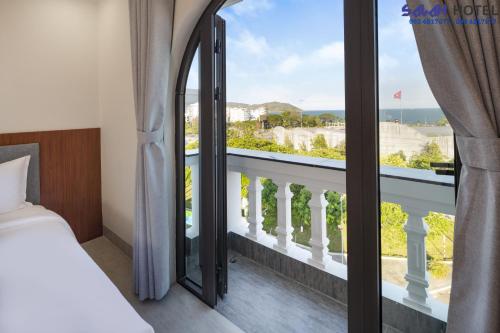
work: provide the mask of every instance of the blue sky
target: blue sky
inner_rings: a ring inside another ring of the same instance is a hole
[[[227,99],[231,102],[258,103],[273,101],[288,102],[307,110],[344,109],[343,0],[244,0],[239,3],[220,11],[227,23]],[[405,18],[401,16],[402,1],[386,0],[379,0],[379,32],[380,104],[381,108],[399,108],[399,101],[393,99],[394,91],[403,90],[402,107],[410,108],[429,107],[438,107],[424,77],[411,27]]]

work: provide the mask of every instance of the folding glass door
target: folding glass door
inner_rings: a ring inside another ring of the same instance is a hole
[[[412,26],[402,3],[395,4],[393,0],[378,0],[378,78],[380,181],[381,200],[380,207],[381,220],[380,224],[381,246],[380,258],[381,268],[383,305],[382,309],[383,323],[405,332],[439,332],[445,330],[451,287],[453,260],[455,193],[454,162],[456,158],[453,131],[437,102],[428,84],[422,67]]]
[[[177,91],[176,100],[178,109],[176,146],[177,152],[178,195],[177,206],[177,269],[178,281],[212,307],[217,303],[217,294],[222,296],[226,289],[226,269],[225,192],[225,139],[224,46],[224,21],[216,16],[208,16],[199,23],[200,29],[193,35],[182,66],[186,73],[179,75],[178,87],[182,88]]]

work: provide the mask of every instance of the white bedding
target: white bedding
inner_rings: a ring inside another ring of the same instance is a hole
[[[109,279],[80,246],[66,222],[58,215],[40,206],[29,206],[12,212],[0,215],[0,332],[5,333],[150,333],[154,330],[135,311]]]

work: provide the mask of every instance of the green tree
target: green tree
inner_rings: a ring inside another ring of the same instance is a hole
[[[393,203],[383,202],[381,205],[381,247],[382,255],[405,257],[407,252],[406,245],[406,233],[403,228],[408,216],[408,214],[402,210],[401,206]]]
[[[295,149],[294,148],[294,145],[292,140],[291,140],[290,136],[287,135],[285,138],[285,140],[284,145],[291,150]]]
[[[446,117],[443,117],[437,121],[436,124],[439,126],[445,126],[449,124],[449,123]]]
[[[326,208],[327,228],[327,236],[329,240],[328,249],[332,252],[341,252],[342,238],[344,238],[344,250],[346,250],[346,237],[347,232],[346,228],[347,214],[347,210],[346,201],[341,194],[331,191],[326,191],[325,196],[328,203]]]
[[[262,199],[262,214],[264,219],[263,222],[263,230],[271,234],[276,234],[275,230],[277,226],[277,200],[275,196],[278,188],[270,179],[263,179],[262,182],[263,188],[261,193]]]
[[[328,145],[325,137],[323,134],[319,134],[314,137],[311,142],[313,149],[327,149],[328,147]]]
[[[423,169],[431,169],[430,162],[443,162],[446,160],[445,157],[441,151],[439,146],[435,141],[427,143],[422,150],[420,154],[413,155],[410,160],[408,165],[410,168]]]
[[[308,246],[311,235],[310,229],[311,225],[311,213],[310,208],[308,204],[311,198],[311,192],[306,189],[305,186],[296,184],[290,184],[290,190],[293,195],[291,202],[292,210],[292,215],[293,239],[298,243],[303,245]]]
[[[406,157],[403,151],[399,151],[399,152],[391,154],[381,157],[380,162],[381,165],[393,166],[398,167],[407,167]]]

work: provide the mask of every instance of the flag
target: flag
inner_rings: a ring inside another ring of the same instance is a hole
[[[396,92],[395,92],[393,96],[394,99],[398,99],[401,100],[402,95],[402,91],[400,90]]]

